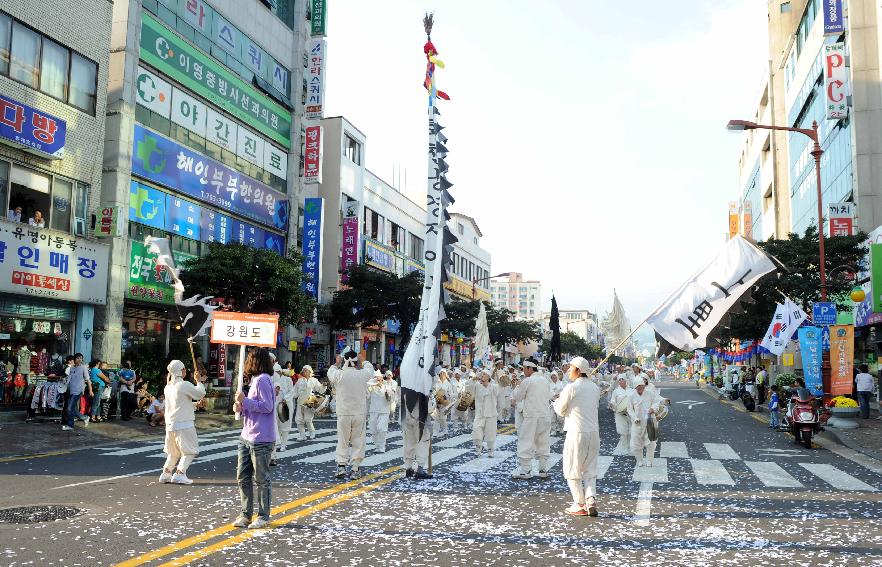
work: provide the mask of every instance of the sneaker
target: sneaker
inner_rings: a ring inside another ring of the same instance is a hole
[[[308,437],[310,440],[315,439],[316,434],[315,430],[311,430],[309,433]]]
[[[419,480],[430,479],[434,476],[428,473],[421,467],[419,467],[413,476],[413,480]]]
[[[537,476],[538,478],[547,479],[549,476],[548,472],[544,470],[539,470],[537,474]]]
[[[269,526],[269,520],[261,517],[259,517],[248,525],[248,529],[260,529]]]
[[[62,431],[68,431],[72,430],[72,427],[66,425],[62,425]]]
[[[344,478],[346,475],[346,466],[344,465],[338,465],[336,475],[335,473],[335,478]]]
[[[193,484],[193,481],[187,477],[185,473],[179,472],[175,472],[171,478],[171,482],[175,484],[186,485]]]
[[[350,478],[352,479],[356,479],[360,477],[361,475],[358,466],[352,466],[350,473]]]
[[[235,527],[240,528],[247,528],[250,523],[249,519],[243,515],[239,515],[232,525]]]
[[[88,416],[84,416],[82,422],[83,420],[83,427],[88,427],[90,421],[90,417]]]
[[[511,475],[513,479],[530,479],[532,475],[531,476],[531,472],[524,471],[520,469],[517,469],[516,471],[511,474],[513,475]]]
[[[645,466],[650,468],[653,467],[653,459],[647,459],[645,462]]]
[[[592,517],[598,517],[598,511],[596,506],[596,502],[594,498],[590,498],[587,503],[587,507],[588,515]]]
[[[488,450],[488,456],[489,458],[493,458],[494,457],[494,453],[491,449],[489,452]]]
[[[564,511],[567,514],[574,516],[588,516],[589,512],[585,508],[584,506],[574,503]]]
[[[166,484],[170,482],[172,478],[172,474],[163,470],[159,478],[159,482],[162,483]]]

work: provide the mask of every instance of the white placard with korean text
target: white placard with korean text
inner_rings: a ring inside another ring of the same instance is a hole
[[[209,107],[207,111],[207,121],[206,140],[235,153],[236,148],[239,124],[220,113]]]
[[[278,315],[268,314],[259,314],[213,311],[211,329],[210,342],[216,343],[273,348],[277,345],[278,321]]]
[[[263,167],[264,163],[264,139],[241,126],[238,130],[237,145],[236,152],[237,156],[259,167]]]
[[[308,60],[306,73],[307,87],[307,99],[304,108],[304,120],[317,119],[321,119],[323,114],[324,80],[325,70],[326,48],[326,40],[323,38],[312,38],[310,41],[310,50],[308,54]]]
[[[173,88],[171,111],[171,121],[205,138],[206,136],[207,105],[183,91],[177,88]]]
[[[287,179],[288,159],[287,151],[277,148],[269,142],[264,142],[263,168],[267,171],[283,179]]]
[[[823,50],[824,84],[826,119],[831,120],[837,120],[848,117],[848,95],[847,80],[848,70],[846,66],[846,51],[844,42],[824,45]]]
[[[25,224],[0,220],[0,291],[9,293],[100,305],[105,305],[107,300],[107,286],[110,250],[109,245],[85,239],[60,231],[36,228]]]

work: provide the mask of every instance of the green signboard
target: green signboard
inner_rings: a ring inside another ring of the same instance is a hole
[[[140,58],[158,70],[284,146],[290,149],[291,114],[287,110],[191,45],[148,13],[143,12],[140,45]]]
[[[171,275],[164,266],[156,266],[156,255],[149,252],[142,242],[132,241],[131,245],[129,285],[126,294],[127,298],[139,301],[171,305],[174,305],[174,290]],[[174,251],[173,255],[176,263],[179,267],[187,260],[196,257],[190,254]]]
[[[326,6],[327,0],[311,0],[311,36],[326,36]]]
[[[882,244],[870,244],[870,261],[872,304],[872,313],[882,313]]]

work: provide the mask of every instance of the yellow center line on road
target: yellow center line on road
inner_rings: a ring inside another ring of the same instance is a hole
[[[8,457],[0,458],[0,463],[34,459],[55,456],[68,454],[73,451],[64,450],[66,451],[57,451],[31,455],[27,455]]]
[[[334,497],[312,506],[295,512],[272,521],[269,529],[281,527],[293,521],[351,499],[363,494],[374,490],[403,477],[399,472],[371,484],[363,486],[351,492]],[[159,567],[180,567],[236,545],[254,537],[267,530],[246,530],[201,549],[189,552],[182,556],[160,565]]]
[[[131,559],[118,563],[113,567],[132,567],[139,566],[157,559],[183,550],[237,529],[230,523],[166,546]],[[302,506],[323,498],[334,495],[356,486],[365,484],[375,479],[400,470],[397,465],[376,473],[372,473],[361,478],[328,488],[282,505],[271,510],[271,515],[277,515],[297,507]]]

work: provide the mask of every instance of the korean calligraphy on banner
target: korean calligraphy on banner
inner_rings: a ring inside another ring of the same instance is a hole
[[[822,0],[822,7],[824,27],[824,35],[839,35],[845,31],[844,22],[842,0]]]
[[[311,0],[311,36],[326,36],[326,8],[327,0]]]
[[[323,212],[324,198],[306,198],[304,205],[303,248],[303,289],[318,301],[321,287],[321,252]]]
[[[359,236],[359,221],[358,216],[347,216],[343,218],[342,232],[341,255],[341,281],[345,284],[348,280],[348,270],[353,266],[357,264]]]
[[[830,352],[831,374],[831,392],[832,396],[851,394],[853,385],[854,341],[854,327],[850,325],[835,325],[830,327]]]
[[[810,326],[798,328],[798,333],[801,355],[803,363],[804,379],[807,388],[812,391],[815,395],[819,395],[823,393],[821,368],[822,358],[822,329],[818,327]]]
[[[307,71],[307,100],[304,109],[304,119],[308,120],[313,119],[321,119],[323,115],[324,81],[324,73],[326,49],[326,40],[323,38],[313,38],[310,42],[310,47]]]
[[[847,98],[848,94],[846,84],[848,71],[845,64],[846,51],[844,42],[823,45],[824,81],[826,119],[835,120],[846,118],[848,114],[848,107]]]
[[[277,342],[278,322],[278,314],[260,314],[214,311],[211,328],[210,342],[215,343],[274,348]]]
[[[174,292],[172,275],[165,266],[156,264],[156,254],[152,253],[140,241],[132,240],[131,244],[129,284],[126,294],[127,298],[144,302],[170,305],[174,305]],[[176,266],[181,266],[185,261],[196,257],[185,253],[173,251]]]
[[[854,203],[846,202],[829,204],[829,236],[848,236],[853,234],[854,210]]]
[[[265,225],[281,230],[286,228],[288,220],[288,201],[286,195],[256,180],[246,176],[173,141],[136,124],[134,134],[134,148],[132,156],[132,174],[181,192],[196,199],[233,212]]]
[[[4,142],[44,158],[51,159],[63,159],[66,137],[66,121],[1,95],[0,95],[0,141]]]
[[[279,143],[286,149],[290,147],[291,116],[290,112],[197,49],[193,47],[147,12],[142,12],[140,58],[161,72]]]
[[[729,226],[728,235],[730,239],[739,233],[739,219],[738,202],[729,202],[729,213],[728,217],[729,221]]]
[[[321,126],[310,126],[305,129],[304,183],[307,184],[321,183],[322,149],[322,135],[323,131]]]
[[[0,292],[4,292],[100,305],[106,305],[110,247],[93,241],[75,238],[67,233],[0,220]]]

